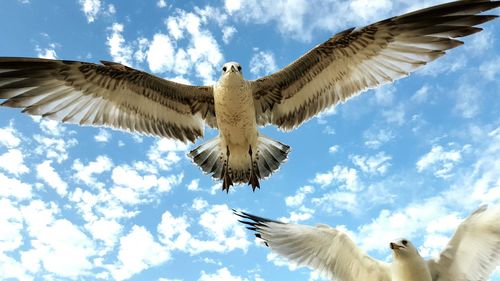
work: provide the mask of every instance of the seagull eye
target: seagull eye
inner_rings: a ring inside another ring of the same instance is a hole
[[[238,71],[241,71],[242,68],[239,64],[237,67]]]
[[[225,65],[222,69],[224,73],[225,71],[226,73],[227,68]]]
[[[407,246],[408,242],[407,240],[402,240],[402,244],[405,246]]]

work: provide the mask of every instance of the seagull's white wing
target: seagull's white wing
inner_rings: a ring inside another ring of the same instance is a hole
[[[192,141],[202,136],[205,122],[209,125],[216,127],[212,88],[185,85],[162,79],[117,63],[105,62],[101,65],[81,62],[24,58],[0,58],[0,98],[7,99],[2,105],[13,107],[24,108],[23,112],[65,122],[83,125],[106,126],[124,130],[172,138],[184,141]]]
[[[239,221],[245,224],[249,225],[249,229],[255,231],[257,237],[263,239],[267,246],[277,253],[300,265],[310,267],[319,271],[333,279],[343,281],[390,281],[390,272],[389,267],[386,263],[378,261],[363,253],[345,233],[325,225],[320,225],[313,227],[302,225],[284,223],[263,218],[242,212],[234,212],[239,216],[245,219]]]
[[[271,123],[285,130],[291,130],[318,113],[363,91],[406,76],[413,71],[445,54],[446,50],[459,46],[463,43],[453,38],[466,36],[483,30],[474,26],[496,18],[496,16],[476,15],[482,12],[500,6],[500,1],[480,0],[464,0],[432,7],[381,21],[359,29],[349,29],[338,34],[311,50],[303,56],[280,71],[257,80],[253,81],[254,98],[258,121],[260,125]]]
[[[500,265],[500,206],[489,208],[483,206],[476,211],[463,222],[460,225],[444,251],[435,259],[429,261],[429,266],[433,277],[433,281],[477,281],[488,280],[490,275],[495,268]]]

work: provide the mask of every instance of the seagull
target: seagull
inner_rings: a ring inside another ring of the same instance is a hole
[[[462,222],[444,250],[434,259],[426,260],[421,257],[416,247],[407,239],[399,239],[388,244],[392,254],[392,264],[377,260],[369,256],[356,246],[345,232],[325,225],[310,226],[285,223],[256,216],[243,212],[232,210],[235,214],[244,219],[239,221],[249,226],[247,228],[255,232],[255,236],[264,241],[265,245],[278,254],[301,266],[307,266],[323,273],[332,280],[347,281],[474,281],[487,280],[496,267],[500,265],[500,205],[489,208],[482,206]]]
[[[220,135],[203,143],[189,153],[194,163],[217,180],[222,180],[222,190],[228,191],[233,184],[249,183],[253,190],[260,187],[259,180],[269,177],[288,158],[289,146],[265,136],[258,131],[258,126],[273,125],[284,131],[292,130],[319,113],[362,92],[406,76],[417,69],[442,56],[448,50],[464,44],[457,39],[483,30],[477,26],[498,17],[479,13],[499,7],[500,1],[488,0],[463,0],[435,6],[383,20],[361,28],[350,28],[335,35],[279,71],[255,80],[245,80],[240,63],[230,62],[223,64],[220,78],[214,85],[194,86],[169,81],[119,63],[103,61],[99,64],[78,61],[0,57],[0,99],[4,99],[2,106],[21,108],[23,112],[69,123],[94,126],[104,126],[136,133],[151,135],[187,142],[203,137],[205,126],[216,128]]]

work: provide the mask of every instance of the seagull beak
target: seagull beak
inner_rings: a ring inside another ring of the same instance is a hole
[[[393,250],[397,250],[403,247],[395,243],[391,242],[390,244],[390,248]]]
[[[233,64],[231,67],[231,72],[237,72],[237,70],[235,66]]]

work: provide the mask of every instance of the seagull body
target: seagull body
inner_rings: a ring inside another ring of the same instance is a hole
[[[223,189],[228,190],[233,180],[240,181],[240,178],[245,178],[245,173],[248,167],[250,167],[250,182],[253,188],[259,187],[256,173],[252,170],[254,166],[253,158],[258,154],[257,147],[258,138],[259,134],[257,128],[252,91],[250,83],[244,80],[241,74],[241,66],[235,62],[230,62],[223,65],[224,72],[221,78],[214,87],[214,96],[216,120],[220,131],[220,142],[219,147],[226,148],[227,159],[223,166],[230,168],[222,170],[223,184]],[[230,167],[227,163],[231,163]]]
[[[446,51],[463,44],[457,39],[483,30],[475,26],[498,17],[478,14],[500,6],[500,0],[462,0],[448,3],[394,17],[360,28],[350,28],[333,36],[281,70],[255,80],[244,80],[240,64],[231,61],[223,66],[221,78],[215,85],[203,86],[186,85],[163,79],[118,63],[103,61],[99,64],[74,61],[27,58],[0,58],[0,99],[4,99],[3,106],[22,108],[25,113],[81,125],[104,126],[127,131],[192,142],[203,136],[205,125],[218,129],[220,134],[191,151],[189,155],[200,168],[214,178],[223,180],[222,189],[228,191],[232,183],[249,183],[253,189],[260,187],[259,180],[270,176],[287,158],[291,147],[260,134],[256,128],[270,124],[286,131],[294,129],[319,113],[362,92],[399,79],[443,55]]]
[[[243,212],[234,213],[244,219],[239,221],[247,225],[248,229],[255,231],[255,236],[264,241],[265,245],[278,254],[301,266],[306,266],[319,271],[327,276],[332,280],[347,281],[477,281],[488,280],[491,274],[500,263],[500,205],[489,208],[482,206],[461,223],[446,247],[436,258],[428,260],[423,259],[414,245],[407,238],[388,243],[392,253],[393,261],[389,264],[370,257],[357,247],[347,234],[340,230],[324,225],[313,227],[302,225],[284,223],[256,216]]]

